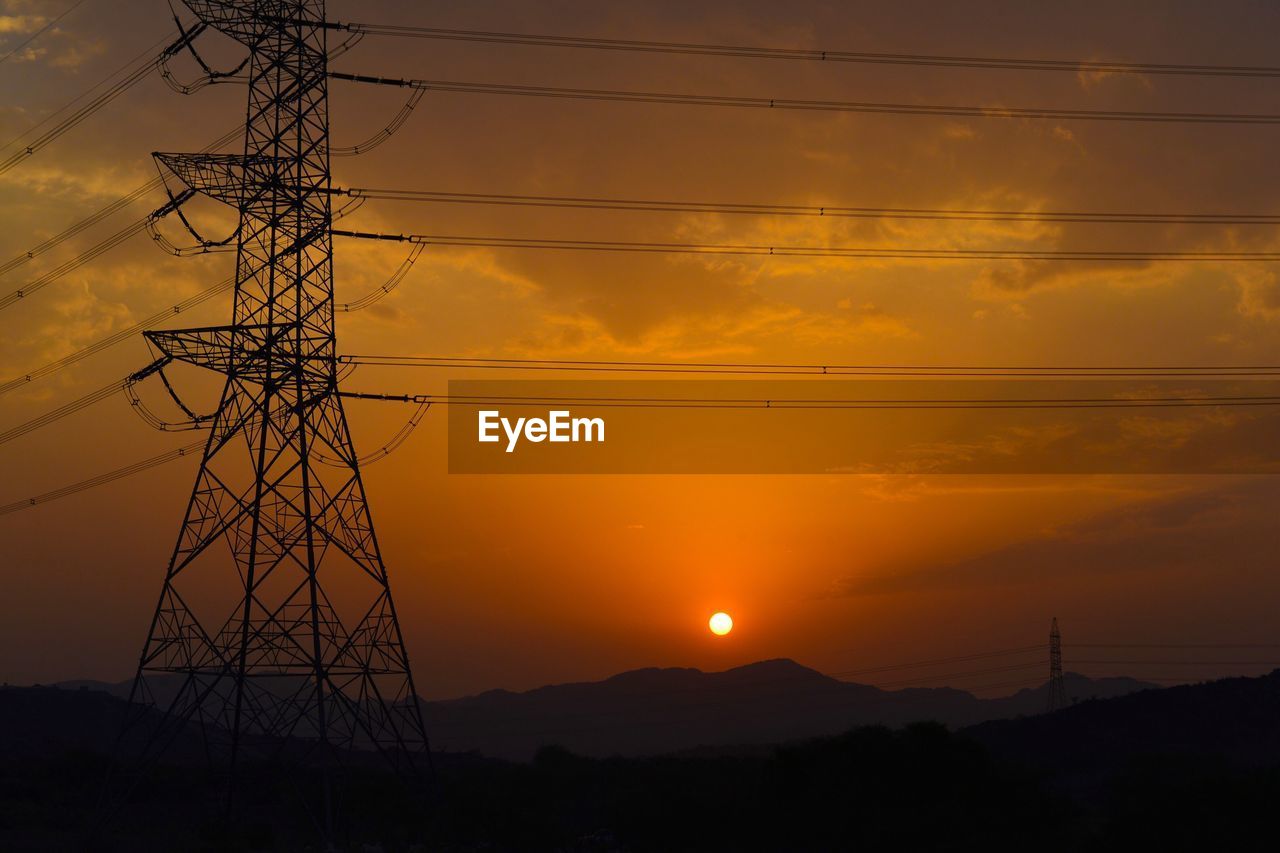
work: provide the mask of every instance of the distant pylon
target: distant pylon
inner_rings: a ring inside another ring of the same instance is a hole
[[[240,217],[233,317],[230,325],[147,333],[167,361],[184,362],[226,375],[221,403],[208,422],[210,433],[138,667],[132,698],[136,720],[164,720],[147,739],[140,761],[151,761],[180,732],[197,733],[211,759],[229,771],[227,809],[237,786],[237,764],[279,757],[309,768],[321,803],[313,811],[330,833],[332,776],[359,751],[380,753],[399,774],[418,778],[429,762],[421,712],[339,391],[335,350],[325,0],[184,0],[203,28],[214,28],[247,46],[248,109],[243,154],[156,154],[157,158],[192,190],[232,206]]]
[[[1051,624],[1049,648],[1049,690],[1047,710],[1053,712],[1066,707],[1067,701],[1062,666],[1062,650],[1061,635],[1056,617],[1054,617]]]

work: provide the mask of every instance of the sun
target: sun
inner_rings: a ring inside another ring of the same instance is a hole
[[[733,621],[729,614],[722,612],[717,612],[710,617],[709,622],[709,627],[711,632],[719,636],[723,636],[729,634],[733,627]]]

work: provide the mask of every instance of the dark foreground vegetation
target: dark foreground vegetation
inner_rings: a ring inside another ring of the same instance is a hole
[[[988,723],[956,733],[929,722],[898,729],[863,727],[839,736],[783,745],[695,751],[651,758],[586,758],[554,746],[541,749],[532,762],[514,763],[467,754],[438,757],[433,795],[407,800],[398,781],[378,769],[349,770],[339,784],[337,851],[733,851],[1100,850],[1274,850],[1275,803],[1280,801],[1280,674],[1082,703],[1057,714]],[[315,776],[281,775],[251,765],[239,779],[240,794],[230,825],[217,819],[228,780],[186,764],[164,766],[141,780],[132,799],[91,843],[86,836],[112,765],[101,750],[21,736],[14,727],[43,731],[4,711],[22,703],[0,695],[0,851],[264,851],[323,850],[303,802],[316,800],[319,782]],[[41,716],[63,728],[73,717],[54,714],[54,706],[103,701],[64,690]]]
[[[361,851],[456,850],[524,851],[909,850],[1263,850],[1274,827],[1274,805],[1280,797],[1280,770],[1183,756],[1133,758],[1093,781],[1060,778],[1051,771],[997,759],[975,740],[922,723],[899,731],[865,727],[842,736],[748,754],[598,760],[582,758],[550,746],[528,765],[464,759],[441,766],[430,813],[420,813],[400,797],[398,785],[381,773],[354,773],[345,778],[339,810],[346,824],[337,849]],[[109,762],[80,752],[53,758],[6,762],[0,770],[0,849],[7,851],[81,850],[120,851],[320,850],[302,802],[307,786],[252,771],[230,829],[215,819],[225,780],[187,769],[167,768],[152,775],[93,843],[86,836]]]

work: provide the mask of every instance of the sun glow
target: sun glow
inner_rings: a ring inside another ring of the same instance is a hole
[[[717,612],[710,617],[709,622],[709,627],[711,632],[719,636],[727,635],[733,629],[733,620],[726,612]]]

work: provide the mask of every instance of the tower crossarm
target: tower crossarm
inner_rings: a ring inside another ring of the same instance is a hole
[[[304,383],[310,386],[331,384],[334,371],[332,360],[306,352],[296,352],[298,323],[246,324],[178,330],[158,330],[145,332],[147,339],[168,358],[250,381],[263,382],[302,370]]]
[[[326,27],[324,17],[315,15],[316,7],[312,4],[279,0],[265,0],[248,4],[242,0],[184,0],[184,5],[193,12],[202,23],[214,28],[251,48],[261,50],[265,49],[263,34],[263,21],[273,21],[303,27],[313,26],[318,29]]]
[[[154,152],[153,157],[172,172],[189,188],[244,212],[261,214],[268,211],[285,189],[285,185],[277,176],[285,170],[284,161],[269,157],[228,154],[213,154]]]

